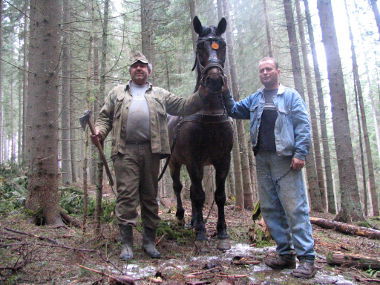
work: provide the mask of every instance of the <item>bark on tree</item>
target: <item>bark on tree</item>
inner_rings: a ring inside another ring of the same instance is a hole
[[[377,0],[370,0],[371,7],[374,14],[374,15],[376,22],[378,30],[379,36],[379,40],[380,38],[380,17],[378,8],[377,4]]]
[[[269,57],[273,57],[273,49],[272,38],[270,30],[270,26],[269,17],[267,9],[267,0],[263,0],[264,14],[265,20],[266,36],[268,47],[268,53]]]
[[[101,55],[100,75],[100,79],[99,94],[100,98],[104,98],[105,97],[106,67],[107,54],[108,44],[108,28],[109,0],[104,1],[103,22],[102,40]],[[103,100],[100,101],[103,102]]]
[[[362,91],[361,83],[359,75],[357,59],[352,30],[351,25],[351,20],[348,12],[346,0],[345,0],[345,4],[346,14],[348,21],[349,35],[351,44],[352,62],[353,78],[354,76],[355,93],[357,94],[360,111],[361,122],[363,131],[363,136],[365,147],[365,152],[367,160],[368,173],[369,183],[369,188],[371,195],[372,207],[374,216],[379,216],[379,210],[377,198],[375,178],[371,147],[369,139],[368,125],[366,116]],[[365,175],[363,179],[364,185],[365,197],[367,197],[367,191]],[[365,201],[365,208],[367,208],[367,201]]]
[[[14,126],[14,121],[15,120],[11,119],[9,123],[10,135],[9,133],[10,149],[10,159],[11,163],[14,163],[16,154],[15,149],[15,136],[14,131],[15,133]],[[10,105],[8,109],[9,114],[9,118],[14,118],[14,86],[13,75],[10,75],[9,83],[10,85],[10,90],[9,94],[10,100]]]
[[[314,217],[310,217],[310,219],[311,223],[327,229],[333,229],[340,232],[351,235],[355,235],[367,237],[373,239],[380,239],[380,231],[378,230],[365,227],[358,226],[341,222],[333,221],[321,218]]]
[[[61,135],[62,143],[61,141],[62,167],[62,180],[63,184],[68,184],[72,183],[71,163],[70,148],[70,144],[71,139],[70,134],[70,109],[69,111],[70,103],[70,85],[70,66],[68,33],[69,33],[68,29],[69,27],[68,23],[70,18],[69,0],[63,0],[63,22],[62,29],[63,27],[62,36],[62,95],[61,125],[62,131]]]
[[[316,84],[316,88],[318,96],[318,100],[320,121],[321,137],[323,149],[323,156],[325,172],[327,192],[328,210],[329,213],[336,214],[336,207],[333,183],[332,170],[331,168],[330,153],[328,142],[327,128],[326,124],[327,120],[326,116],[324,98],[322,86],[322,82],[320,73],[318,60],[316,50],[313,30],[309,8],[308,4],[308,0],[304,0],[306,20],[307,20],[308,32],[311,50],[313,59],[314,73]]]
[[[140,0],[141,6],[141,34],[142,42],[141,40],[142,48],[142,53],[146,56],[150,63],[154,66],[153,42],[153,3],[155,3],[150,0]],[[151,76],[152,76],[152,80],[154,83],[154,71]]]
[[[364,214],[368,216],[368,205],[367,184],[366,173],[364,157],[364,153],[363,144],[362,140],[363,140],[361,123],[360,120],[359,102],[358,95],[358,91],[357,86],[355,80],[354,82],[355,103],[355,105],[356,115],[358,127],[359,137],[360,160],[361,160],[361,168],[363,179],[362,177],[363,185],[363,190],[364,202],[363,200],[364,208]]]
[[[29,2],[25,1],[23,10],[25,14],[23,18],[24,18],[23,25],[23,42],[24,40],[23,49],[23,70],[22,81],[23,81],[22,98],[23,104],[22,109],[23,107],[22,114],[22,139],[21,136],[22,142],[22,153],[21,157],[23,165],[27,165],[27,160],[25,144],[26,146],[26,128],[25,130],[26,123],[26,119],[27,97],[27,53],[28,47],[27,49],[28,43],[28,23],[29,15],[28,17],[29,5],[28,7]]]
[[[22,98],[23,91],[22,93],[24,81],[23,83],[23,77],[24,71],[19,69],[18,74],[18,91],[17,89],[18,97],[18,117],[17,138],[17,161],[20,166],[22,162],[22,132],[23,124],[22,126],[23,118],[23,103]],[[18,37],[18,41],[19,47],[22,47],[22,42],[23,38],[22,34],[23,28],[23,23],[24,22],[20,21],[19,26],[20,33]],[[18,63],[22,62],[22,50],[21,48],[18,52]],[[25,11],[22,12],[25,13]]]
[[[101,230],[102,202],[103,186],[103,169],[104,165],[96,149],[97,164],[96,175],[97,175],[95,185],[96,183],[96,191],[95,214],[95,221],[96,225],[95,228],[96,236],[100,238]],[[100,94],[100,91],[95,91],[99,89],[100,85],[99,70],[99,47],[98,49],[99,40],[95,32],[93,43],[93,69],[94,95],[95,99],[93,109],[94,107],[94,114],[98,114],[102,103],[103,103],[104,94]],[[92,14],[93,26],[95,26],[94,7],[94,1],[92,1]],[[104,143],[102,143],[102,147],[104,150]]]
[[[27,117],[27,126],[28,130],[27,135],[28,152],[30,153],[30,161],[28,175],[28,195],[26,203],[26,207],[36,213],[41,214],[45,223],[53,225],[63,225],[59,212],[58,203],[58,147],[57,143],[58,87],[58,71],[60,44],[59,39],[59,23],[61,12],[61,8],[58,1],[52,0],[41,1],[35,0],[30,1],[30,30],[28,96]]]
[[[3,132],[4,134],[3,125],[3,97],[3,86],[2,81],[3,83],[2,66],[2,62],[0,59],[0,104],[1,102],[0,111],[0,163],[3,163],[3,156],[2,152],[3,148]],[[4,1],[0,0],[0,58],[3,58],[3,52],[2,54],[3,48],[3,33],[2,35],[3,26],[2,21],[3,23],[3,2]]]
[[[242,120],[235,120],[236,122],[240,153],[242,175],[244,196],[244,209],[252,209],[253,205],[252,188],[252,183],[250,177],[250,172],[248,156],[247,147],[247,141],[245,135],[244,125]],[[239,89],[236,69],[234,55],[232,36],[231,32],[233,24],[230,16],[228,11],[230,11],[227,0],[222,0],[223,7],[223,11],[226,11],[226,18],[228,23],[226,33],[226,41],[228,46],[227,53],[230,71],[231,87],[232,93],[235,101],[239,101],[240,99]]]
[[[76,125],[75,123],[77,120],[76,116],[75,118],[74,105],[75,107],[74,100],[74,90],[70,80],[70,85],[69,83],[70,89],[69,88],[70,103],[69,101],[70,107],[69,106],[70,114],[70,133],[71,141],[70,139],[71,144],[70,149],[70,156],[72,175],[72,181],[73,183],[77,182],[78,173],[77,152],[77,148],[78,144],[76,143],[77,133],[75,129]],[[69,44],[71,48],[71,36],[69,39]]]
[[[190,26],[192,27],[192,22],[195,16],[196,16],[196,12],[195,1],[193,0],[188,0],[189,9],[190,13]],[[195,55],[196,48],[196,44],[197,36],[193,28],[192,29],[191,27],[192,36],[193,50]],[[219,18],[221,18],[221,15],[219,15]],[[218,2],[219,3],[220,0],[218,0]],[[218,8],[220,5],[218,4]]]
[[[342,69],[334,22],[334,18],[330,0],[318,0],[317,4],[322,32],[322,38],[326,55],[330,92],[332,113],[333,117],[333,126],[336,149],[336,153],[338,162],[340,190],[341,192],[341,208],[336,218],[337,221],[347,222],[364,220],[361,204],[359,203],[360,199],[358,190],[356,173],[355,169],[347,109],[346,96]]]
[[[236,209],[243,209],[244,205],[244,200],[243,183],[241,167],[241,156],[239,143],[238,139],[236,121],[234,121],[233,126],[234,139],[232,153],[231,162],[233,165],[233,172],[230,174],[233,176],[234,188],[233,186],[234,191],[233,193],[235,196],[235,203]],[[230,66],[229,57],[227,55],[225,65],[225,71],[227,75],[228,81],[228,85],[232,87],[231,78],[231,71]],[[220,14],[224,13],[225,9],[224,0],[218,0],[218,10]],[[227,46],[227,53],[229,50],[229,46]]]
[[[235,205],[237,209],[243,209],[244,207],[244,199],[243,184],[242,177],[241,164],[240,157],[241,157],[238,139],[236,123],[233,124],[234,134],[233,153],[233,164],[235,183],[235,194],[236,200]]]
[[[203,173],[204,173],[202,183],[206,198],[205,201],[209,206],[211,206],[214,200],[214,193],[215,185],[214,181],[215,173],[214,169],[211,165],[209,166],[204,166]]]
[[[328,210],[327,209],[326,196],[326,192],[323,173],[322,158],[321,159],[320,139],[319,132],[317,123],[318,119],[317,117],[314,99],[314,93],[312,83],[311,73],[308,56],[307,44],[304,29],[304,25],[303,18],[300,5],[300,0],[295,0],[296,8],[298,26],[298,29],[300,37],[302,54],[305,76],[308,99],[311,120],[312,130],[312,140],[314,148],[315,161],[318,180],[319,188],[321,194],[322,206],[324,211]]]
[[[380,269],[380,259],[356,254],[351,254],[339,252],[334,252],[336,253],[329,253],[326,257],[327,263],[331,265],[336,265],[348,267],[352,267],[364,269],[372,269],[376,270]]]
[[[289,41],[294,83],[295,84],[295,88],[300,94],[304,99],[304,88],[302,76],[296,32],[293,14],[293,10],[291,0],[283,0],[286,21]],[[310,153],[306,160],[306,170],[308,183],[308,187],[310,196],[310,202],[312,210],[320,212],[324,211],[316,170],[314,155],[313,145],[310,143]]]

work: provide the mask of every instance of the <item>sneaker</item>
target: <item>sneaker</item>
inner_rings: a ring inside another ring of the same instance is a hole
[[[301,260],[299,265],[296,269],[292,271],[291,275],[295,277],[300,278],[308,279],[312,278],[316,275],[317,269],[314,264],[314,261],[312,260]]]
[[[295,255],[277,255],[273,256],[269,256],[265,258],[264,262],[265,264],[273,269],[292,269],[296,268],[296,262]]]

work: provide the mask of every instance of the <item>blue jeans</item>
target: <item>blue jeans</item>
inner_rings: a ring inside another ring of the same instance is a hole
[[[262,214],[271,234],[277,245],[277,251],[279,255],[294,254],[294,249],[298,258],[315,259],[314,242],[312,235],[312,229],[309,217],[309,209],[302,174],[302,172],[293,170],[286,174],[290,168],[292,157],[288,156],[279,157],[275,152],[267,151],[259,151],[256,157],[256,167],[259,190],[260,205]],[[279,178],[281,179],[276,183]]]

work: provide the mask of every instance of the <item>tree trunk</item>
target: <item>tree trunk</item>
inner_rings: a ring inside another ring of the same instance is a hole
[[[322,33],[322,38],[326,55],[330,92],[333,121],[333,126],[338,164],[341,196],[341,208],[336,218],[337,221],[347,222],[364,220],[361,204],[359,203],[360,199],[357,184],[357,180],[353,155],[352,143],[351,141],[344,81],[339,51],[336,34],[332,9],[330,0],[318,0],[317,4],[318,8]]]
[[[248,154],[247,151],[247,141],[245,138],[245,132],[242,120],[236,120],[238,140],[239,142],[239,147],[241,154],[240,156],[241,160],[241,167],[243,183],[244,199],[244,209],[252,209],[253,205],[252,190],[252,184],[250,179]],[[228,23],[226,33],[226,40],[228,47],[227,53],[230,71],[230,75],[232,88],[232,92],[233,96],[236,101],[240,100],[240,98],[237,75],[234,56],[232,36],[231,29],[232,31],[232,21],[229,12],[226,12],[226,17]],[[227,0],[223,0],[223,11],[229,11],[230,11]]]
[[[196,9],[194,0],[188,0],[188,2],[190,13],[190,26],[192,27],[192,22],[194,18],[196,15]],[[195,55],[196,47],[197,36],[196,34],[193,28],[192,29],[191,27],[192,36],[193,50]],[[221,15],[219,15],[219,18],[221,18]],[[218,0],[218,2],[219,3],[220,0]],[[218,4],[218,8],[220,5]]]
[[[380,239],[380,231],[378,230],[373,229],[365,227],[358,226],[350,224],[334,221],[329,220],[321,218],[314,217],[310,217],[310,219],[311,223],[327,229],[333,229],[340,232],[351,235],[355,235],[362,236],[373,239]]]
[[[323,169],[321,155],[320,143],[320,139],[318,127],[317,123],[318,119],[317,117],[314,99],[314,93],[312,83],[311,72],[308,57],[307,45],[305,35],[303,18],[301,14],[300,0],[295,0],[298,25],[298,29],[300,37],[305,76],[309,107],[311,120],[312,130],[313,135],[312,138],[314,149],[316,169],[318,180],[318,184],[321,195],[321,199],[322,203],[323,211],[327,210],[326,196],[326,192],[323,173]]]
[[[59,36],[59,23],[61,12],[61,8],[58,1],[52,0],[39,1],[37,0],[31,0],[30,5],[30,31],[29,66],[27,120],[28,135],[26,141],[28,145],[28,151],[30,154],[30,164],[28,174],[28,195],[26,203],[26,207],[36,213],[41,213],[44,223],[54,225],[63,225],[59,212],[58,203],[59,198],[58,191],[58,146],[57,142],[58,100],[58,68],[60,47]]]
[[[10,151],[10,162],[13,163],[15,162],[15,152],[14,127],[14,119],[13,121],[14,115],[14,89],[13,91],[14,84],[13,79],[13,75],[10,75],[9,78],[10,90],[9,95],[10,99],[8,111],[10,120],[9,124],[9,128],[10,134],[9,133]]]
[[[104,165],[96,149],[97,165],[97,170],[96,172],[97,176],[96,183],[96,203],[95,207],[96,235],[99,237],[101,233],[101,227],[102,205],[103,183],[103,178],[104,170],[103,172]],[[95,96],[94,107],[94,114],[98,114],[102,103],[103,103],[104,94],[100,94],[99,85],[100,87],[99,68],[99,57],[98,38],[95,33],[94,37],[93,52],[93,72]],[[92,14],[94,20],[94,5],[92,5],[92,9],[93,13]],[[104,150],[104,143],[102,143],[102,147]],[[99,92],[95,91],[99,89]]]
[[[333,180],[330,157],[330,152],[328,142],[326,122],[327,121],[326,116],[324,98],[322,86],[321,81],[322,83],[319,67],[314,38],[313,28],[312,26],[310,13],[308,4],[308,0],[304,0],[306,17],[309,37],[313,60],[315,80],[316,82],[316,88],[318,96],[318,100],[320,121],[321,136],[323,149],[323,153],[325,172],[327,191],[328,208],[328,212],[334,214],[336,213],[335,197],[334,193]]]
[[[150,0],[140,0],[141,6],[141,36],[142,42],[141,40],[142,48],[142,53],[146,56],[150,63],[154,66],[153,43],[153,4],[154,2]],[[151,76],[154,83],[154,71]]]
[[[374,216],[379,216],[379,210],[377,198],[375,178],[373,161],[372,156],[371,147],[369,139],[367,122],[363,98],[361,83],[359,75],[357,60],[354,42],[349,13],[348,13],[346,0],[345,1],[346,14],[348,21],[349,33],[351,44],[352,60],[353,74],[355,86],[355,90],[357,94],[358,98],[361,118],[361,122],[363,130],[363,135],[366,153],[367,162],[368,168],[369,188],[371,195],[372,207]],[[364,182],[365,186],[364,189],[366,198],[367,193],[366,184],[367,182],[364,176]],[[364,205],[367,207],[367,204]]]
[[[235,192],[236,200],[235,204],[236,208],[240,210],[244,208],[244,195],[243,184],[241,167],[241,163],[240,159],[241,157],[238,139],[236,123],[233,124],[234,134],[233,153],[233,166],[234,170],[235,186]]]
[[[62,36],[62,101],[61,122],[61,126],[62,130],[61,137],[62,141],[61,143],[62,151],[61,149],[62,157],[62,180],[63,184],[68,184],[72,183],[71,163],[70,150],[70,143],[71,139],[70,134],[70,112],[69,108],[70,104],[70,91],[69,93],[70,85],[70,72],[69,57],[68,24],[70,17],[69,0],[63,0],[63,22],[62,29],[63,27]]]
[[[299,53],[294,20],[291,0],[283,0],[285,14],[290,47],[290,50],[295,88],[300,94],[304,99],[304,90]],[[313,145],[310,143],[310,153],[306,161],[306,169],[310,198],[310,202],[312,210],[320,212],[323,212],[324,209],[322,203],[321,197],[321,193],[319,187],[314,157]]]
[[[71,137],[70,144],[71,142],[70,151],[70,156],[72,175],[72,182],[77,182],[78,172],[78,166],[77,159],[78,161],[77,153],[77,149],[78,143],[76,143],[77,133],[75,129],[76,125],[75,123],[77,120],[76,116],[75,118],[74,105],[75,107],[74,100],[74,92],[73,86],[71,83],[71,79],[70,79],[69,90],[70,102],[69,100],[70,120],[70,139]],[[71,38],[69,38],[69,44],[71,47]],[[71,58],[70,60],[70,67],[71,65]],[[70,73],[70,77],[71,77],[71,71]]]
[[[103,98],[105,98],[105,93],[106,63],[107,58],[108,38],[108,24],[109,4],[109,0],[105,0],[104,4],[103,21],[102,41],[101,54],[100,76],[99,97],[102,98],[101,102],[103,103]]]
[[[27,110],[26,112],[27,104],[27,53],[28,47],[27,49],[28,43],[28,20],[29,18],[28,13],[29,9],[28,4],[29,1],[25,1],[23,10],[25,11],[23,26],[24,33],[23,34],[24,43],[23,48],[23,72],[22,79],[23,83],[22,96],[23,104],[22,109],[23,107],[22,114],[22,139],[22,153],[22,157],[21,155],[22,163],[23,165],[27,165],[26,144],[26,116]]]
[[[378,30],[379,36],[379,40],[380,38],[380,17],[378,8],[377,4],[377,0],[370,0],[371,7],[374,14],[374,15],[376,22]]]
[[[3,127],[3,86],[2,82],[3,82],[2,66],[2,62],[0,59],[0,102],[2,103],[0,107],[0,163],[3,163],[3,155],[2,151],[4,147],[3,146],[3,136],[4,132]],[[3,28],[2,21],[3,23],[3,0],[0,0],[0,58],[3,58],[3,36],[2,32]]]
[[[273,57],[273,49],[272,38],[270,30],[270,25],[268,13],[267,8],[267,0],[263,0],[264,14],[265,20],[266,36],[268,47],[268,55],[271,57]]]
[[[204,172],[203,180],[202,182],[206,198],[205,201],[209,206],[211,206],[214,200],[214,193],[215,185],[214,181],[215,173],[214,169],[211,165],[209,166],[204,166],[203,174]]]
[[[336,265],[348,267],[353,267],[357,268],[366,269],[379,270],[380,268],[380,259],[376,258],[372,258],[367,256],[337,252],[333,253],[329,253],[326,257],[327,263],[331,265]],[[379,279],[377,279],[372,280],[375,281]]]
[[[83,169],[82,167],[83,175],[83,215],[82,228],[84,234],[86,232],[86,228],[88,212],[88,176],[87,172],[88,164],[88,152],[89,138],[89,134],[88,127],[84,133],[85,137],[84,136],[85,141],[84,150]]]

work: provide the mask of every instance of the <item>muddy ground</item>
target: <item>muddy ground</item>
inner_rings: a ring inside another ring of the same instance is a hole
[[[116,226],[111,223],[103,224],[101,238],[96,238],[93,224],[89,223],[84,234],[81,228],[67,227],[55,228],[47,226],[35,226],[27,220],[24,214],[11,214],[0,219],[0,283],[5,284],[107,284],[117,276],[128,276],[138,284],[286,284],[380,284],[380,273],[373,270],[366,271],[350,267],[333,267],[328,265],[325,257],[328,252],[338,251],[380,257],[380,241],[362,237],[350,236],[313,226],[316,244],[318,273],[314,279],[302,280],[291,277],[290,270],[275,271],[264,265],[263,258],[275,249],[274,245],[262,243],[260,248],[249,239],[249,230],[252,226],[251,211],[236,211],[233,205],[227,205],[226,210],[228,230],[231,237],[232,249],[226,252],[221,252],[216,249],[216,242],[214,238],[216,221],[216,207],[206,206],[204,213],[205,217],[210,213],[207,223],[207,229],[210,240],[205,244],[194,243],[192,233],[178,228],[180,235],[173,237],[168,234],[157,236],[158,247],[163,257],[158,260],[148,259],[141,249],[141,226],[135,230],[134,259],[128,263],[120,260],[118,234]],[[164,223],[172,229],[176,229],[174,208],[170,205],[169,208],[161,207],[160,214]],[[185,204],[187,216],[189,213],[189,204]],[[101,273],[111,275],[111,278],[102,275]],[[332,218],[326,214],[324,218]]]

